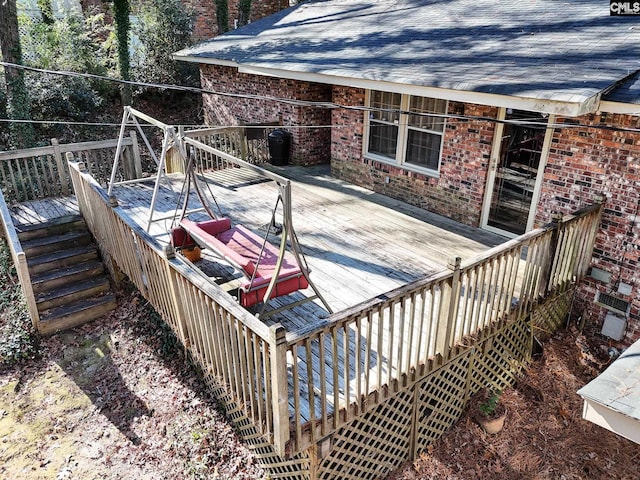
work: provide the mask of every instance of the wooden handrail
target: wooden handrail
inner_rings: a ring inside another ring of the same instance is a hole
[[[114,199],[110,199],[89,173],[82,172],[81,164],[72,162],[70,168],[80,210],[87,213],[87,222],[101,250],[112,258],[173,330],[205,373],[205,377],[213,380],[224,388],[243,408],[260,432],[271,439],[277,451],[284,453],[289,436],[288,421],[286,343],[283,329],[270,328],[237,304],[226,292],[190,267],[181,259],[173,255],[133,221]],[[275,381],[271,375],[278,375]]]
[[[111,150],[117,147],[117,140],[108,140],[70,144],[59,144],[57,139],[51,139],[51,145],[21,150],[0,152],[0,178],[9,200],[25,201],[41,198],[69,195],[71,181],[64,155],[68,153],[80,153],[87,158],[94,158],[98,152]],[[123,145],[128,151],[132,151],[132,165],[125,175],[130,171],[141,175],[140,157],[135,132],[130,132],[129,137],[124,138]],[[98,170],[100,165],[96,163]]]
[[[518,320],[531,322],[531,314],[542,295],[565,290],[583,275],[589,262],[602,205],[585,208],[555,224],[544,226],[465,262],[456,261],[450,270],[444,270],[332,315],[317,324],[289,333],[279,326],[268,327],[236,304],[225,292],[165,250],[116,204],[109,205],[109,198],[89,174],[79,174],[79,168],[71,166],[79,205],[92,210],[101,220],[94,225],[96,237],[172,327],[204,370],[219,381],[241,405],[263,435],[268,435],[279,454],[307,447],[399,392],[408,389],[452,358],[462,349],[487,336],[499,325]],[[224,153],[207,146],[214,154]]]
[[[493,327],[507,321],[519,321],[528,317],[543,294],[565,290],[583,276],[590,261],[594,238],[603,206],[596,204],[566,217],[560,222],[546,225],[492,249],[468,261],[452,263],[451,268],[398,288],[330,316],[319,323],[287,334],[288,352],[294,358],[292,370],[293,380],[294,427],[298,450],[331,433],[349,421],[358,412],[366,411],[399,391],[410,387],[434,369],[446,363],[462,344],[472,344],[491,334]],[[300,413],[301,394],[307,391],[309,410],[304,416]],[[325,374],[314,376],[311,364]],[[552,239],[555,235],[560,237],[556,247]],[[307,366],[308,371],[298,369],[298,364]],[[555,273],[550,277],[545,273],[554,269]]]
[[[38,331],[40,318],[28,268],[26,255],[23,250],[9,210],[5,201],[4,196],[0,190],[0,217],[2,222],[6,240],[10,251],[22,289],[35,332]]]

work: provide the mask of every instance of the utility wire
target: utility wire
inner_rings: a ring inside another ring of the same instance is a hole
[[[520,119],[499,119],[483,116],[474,116],[442,113],[412,112],[399,109],[391,109],[352,105],[344,105],[333,102],[319,102],[300,100],[257,94],[223,92],[195,87],[167,84],[131,81],[93,74],[59,70],[50,70],[6,62],[0,62],[0,65],[6,68],[13,68],[45,74],[75,77],[106,81],[127,85],[204,94],[246,99],[264,100],[296,106],[332,109],[342,109],[367,112],[381,112],[413,116],[419,116],[433,118],[453,119],[471,122],[483,121],[487,122],[518,125],[544,129],[550,128],[561,129],[587,128],[632,133],[640,133],[640,128],[615,127],[608,125],[587,125],[576,122],[566,123],[560,122],[552,124],[536,120]],[[42,123],[53,123],[48,120]],[[310,125],[303,127],[316,128]],[[329,126],[333,129],[338,126]],[[287,126],[288,129],[295,126]]]
[[[121,127],[122,123],[94,122],[82,122],[51,120],[36,120],[0,118],[0,122],[5,123],[30,123],[35,124],[58,125],[92,126],[109,127]],[[230,129],[234,128],[255,129],[260,129],[269,128],[269,125],[218,125],[212,126],[200,124],[175,124],[174,127],[180,127],[211,130],[209,129]],[[285,126],[289,129],[306,129],[329,128],[345,128],[349,126],[335,125],[290,125],[292,126]],[[144,123],[140,125],[143,128],[158,128],[154,125]],[[272,128],[278,128],[283,126],[273,124]]]

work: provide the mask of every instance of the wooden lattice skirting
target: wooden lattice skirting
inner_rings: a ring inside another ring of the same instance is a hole
[[[563,326],[572,304],[573,288],[556,295],[536,307],[533,314],[501,325],[476,343],[461,349],[449,361],[414,384],[323,440],[321,448],[315,446],[287,459],[278,456],[267,439],[263,438],[242,409],[212,377],[205,377],[206,382],[226,410],[227,415],[246,444],[253,453],[270,478],[303,480],[328,479],[360,480],[381,478],[416,456],[444,434],[463,414],[473,394],[488,385],[501,389],[513,383],[531,358],[533,333],[539,329],[551,332]],[[321,450],[325,458],[319,458]]]

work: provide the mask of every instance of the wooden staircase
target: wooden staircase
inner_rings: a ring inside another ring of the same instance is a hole
[[[109,278],[104,266],[99,259],[98,251],[84,221],[80,215],[71,215],[40,224],[20,227],[18,235],[26,256],[37,306],[40,315],[39,332],[46,335],[82,324],[102,316],[116,307],[116,299],[111,291]]]

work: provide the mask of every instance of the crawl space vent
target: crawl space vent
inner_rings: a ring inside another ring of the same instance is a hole
[[[595,301],[595,303],[613,312],[617,313],[621,315],[625,315],[628,313],[630,305],[628,301],[619,298],[607,293],[603,292],[598,292]]]

